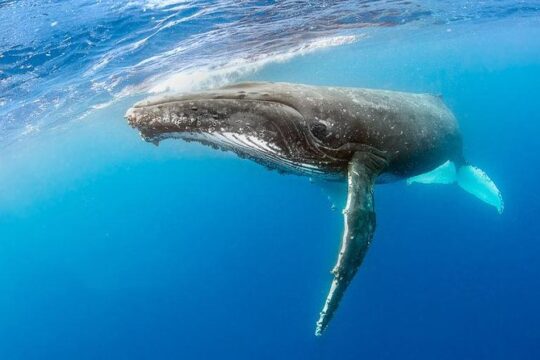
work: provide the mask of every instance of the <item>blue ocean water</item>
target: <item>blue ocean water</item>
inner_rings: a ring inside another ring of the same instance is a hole
[[[539,176],[540,8],[535,1],[437,2],[364,1],[279,2],[163,1],[100,1],[0,1],[0,352],[0,359],[536,359],[540,358],[540,245],[538,241],[540,204],[537,186]],[[328,331],[320,339],[312,335],[328,287],[342,231],[341,210],[334,210],[324,191],[306,178],[278,174],[246,160],[194,144],[168,140],[156,147],[143,141],[122,117],[133,102],[150,94],[213,87],[244,79],[377,88],[441,94],[460,122],[467,159],[487,172],[504,194],[506,208],[502,215],[454,186],[389,184],[376,187],[377,230],[372,246]]]

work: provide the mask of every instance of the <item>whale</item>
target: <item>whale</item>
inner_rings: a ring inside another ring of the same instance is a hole
[[[456,118],[439,95],[359,88],[314,86],[302,84],[263,82],[244,82],[210,90],[153,97],[136,103],[127,111],[125,116],[129,124],[138,131],[144,140],[156,144],[165,139],[178,139],[193,141],[249,159],[279,173],[301,175],[343,185],[347,192],[346,203],[343,210],[344,228],[335,265],[331,271],[331,285],[315,326],[315,335],[321,336],[335,314],[346,291],[363,261],[374,235],[376,224],[374,185],[404,180],[408,184],[455,184],[502,213],[504,205],[501,192],[483,170],[468,163],[463,153],[463,141]]]

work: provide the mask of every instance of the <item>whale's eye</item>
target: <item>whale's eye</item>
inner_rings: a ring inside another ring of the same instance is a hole
[[[317,139],[322,140],[326,137],[327,133],[327,128],[325,124],[318,122],[320,123],[316,123],[311,126],[311,132]]]

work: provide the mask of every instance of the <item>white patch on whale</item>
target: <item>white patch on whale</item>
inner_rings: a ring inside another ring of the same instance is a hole
[[[452,161],[447,161],[438,167],[426,173],[415,176],[407,179],[407,184],[417,183],[428,184],[450,184],[455,183],[467,192],[478,198],[484,202],[496,208],[500,215],[504,209],[504,202],[501,193],[495,184],[483,170],[471,165],[464,165],[457,168]]]

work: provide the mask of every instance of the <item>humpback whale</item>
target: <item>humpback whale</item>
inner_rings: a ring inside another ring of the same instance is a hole
[[[502,212],[503,202],[500,192],[484,171],[467,163],[462,151],[462,139],[456,119],[440,97],[431,95],[358,88],[323,87],[286,83],[250,82],[236,84],[213,90],[155,98],[141,101],[127,111],[126,117],[130,125],[138,130],[144,140],[158,144],[162,139],[173,138],[199,142],[225,151],[229,151],[280,172],[319,177],[327,181],[341,181],[347,184],[347,201],[343,211],[344,229],[330,289],[317,322],[315,334],[321,335],[334,315],[343,296],[364,258],[373,237],[376,222],[373,188],[374,184],[402,180],[412,183],[430,183],[455,184]]]

